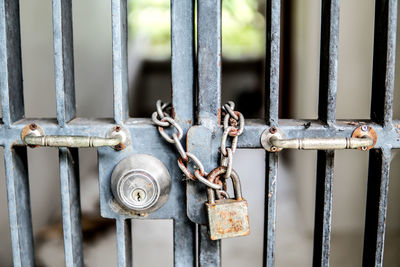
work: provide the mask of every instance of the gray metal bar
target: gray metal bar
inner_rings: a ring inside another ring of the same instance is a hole
[[[196,234],[195,233],[196,228],[194,223],[187,218],[180,219],[176,219],[173,221],[174,225],[173,232],[174,230],[174,267],[183,267],[196,266],[195,239]],[[184,209],[181,211],[185,212]]]
[[[60,126],[64,128],[65,124],[76,116],[76,111],[74,77],[73,37],[72,12],[72,0],[53,0],[53,19],[54,51],[56,95],[57,118]]]
[[[189,125],[193,124],[194,112],[194,100],[195,78],[194,67],[195,63],[194,40],[194,0],[171,0],[171,45],[172,53],[171,57],[172,79],[172,101],[174,109],[175,119],[184,128]]]
[[[128,28],[127,21],[127,0],[112,0],[112,36],[113,58],[113,71],[114,93],[114,119],[116,124],[123,124],[129,116],[128,85],[128,78],[127,71],[128,73],[127,54],[127,32]]]
[[[198,123],[210,127],[218,125],[220,120],[221,94],[221,69],[222,65],[221,46],[221,0],[205,0],[197,2],[198,6],[198,31],[197,35],[198,49]]]
[[[381,124],[386,128],[392,128],[394,83],[396,44],[397,16],[397,0],[377,0],[375,3],[375,23],[374,46],[373,69],[371,104],[371,119]],[[389,177],[390,161],[391,153],[390,155],[391,142],[386,138],[387,144],[380,150],[371,150],[369,160],[368,185],[364,237],[363,266],[382,266],[384,246],[385,229],[386,223],[387,200]],[[398,124],[394,126],[398,129]]]
[[[265,194],[265,200],[264,223],[264,251],[263,266],[272,267],[275,263],[275,239],[276,217],[276,199],[277,185],[278,163],[278,153],[266,153],[266,171]]]
[[[397,0],[377,0],[375,5],[375,24],[374,45],[373,68],[371,104],[371,119],[388,127],[391,127],[393,112],[393,99],[395,72],[396,39],[397,21]]]
[[[333,193],[332,189],[333,185],[334,167],[334,150],[329,150],[327,151],[318,151],[317,158],[317,172],[316,187],[315,210],[314,241],[313,262],[313,266],[329,266],[329,265],[331,230],[332,212],[332,205]]]
[[[267,0],[266,9],[266,33],[267,37],[266,50],[266,74],[265,107],[265,116],[267,123],[271,126],[277,126],[278,122],[279,102],[279,85],[280,51],[280,39],[281,7],[281,0]]]
[[[266,5],[266,61],[265,116],[265,120],[269,126],[278,126],[279,106],[279,79],[280,57],[280,46],[281,0],[267,0]],[[266,171],[265,194],[264,225],[264,247],[263,266],[271,267],[274,266],[275,240],[276,208],[276,186],[278,163],[278,154],[272,153],[266,153]]]
[[[217,257],[214,255],[221,255],[221,244],[220,240],[214,240],[216,241],[211,240],[209,235],[207,226],[201,225],[200,224],[198,228],[199,250],[199,254],[198,252],[199,258],[199,267],[220,267],[221,265],[221,257]]]
[[[22,73],[21,50],[20,27],[19,1],[11,0],[0,0],[0,87],[2,110],[2,115],[3,123],[7,126],[24,117],[24,109],[23,90]]]
[[[387,204],[389,177],[391,153],[389,148],[385,148],[382,150],[370,150],[369,157],[368,185],[367,188],[367,199],[365,221],[364,237],[363,260],[363,266],[382,266],[383,262],[384,245],[385,235]]]
[[[336,106],[338,55],[339,31],[339,19],[340,13],[339,0],[323,0],[321,8],[321,39],[320,62],[319,106],[318,113],[319,119],[330,126],[336,123]],[[313,266],[329,266],[330,247],[332,212],[332,202],[333,194],[332,190],[334,170],[334,151],[329,150],[327,151],[318,151],[317,158],[316,201],[315,212]]]
[[[81,218],[79,171],[79,166],[78,149],[59,148],[59,153],[60,174],[61,188],[62,212],[63,224],[64,244],[65,260],[66,266],[84,266],[83,256]]]
[[[11,145],[7,145],[4,150],[4,154],[7,186],[7,195],[9,215],[12,247],[13,259],[13,264],[15,267],[28,266],[34,266],[34,248],[32,226],[30,202],[29,184],[27,158],[27,154],[26,147],[11,147]]]
[[[339,0],[323,0],[321,10],[321,38],[320,61],[319,107],[318,112],[320,119],[328,124],[335,123],[336,117],[336,105],[337,83],[338,50],[339,34],[339,17],[340,13]]]
[[[116,226],[117,248],[117,255],[118,267],[131,267],[132,265],[132,235],[131,220],[129,219],[122,219],[120,218],[116,220]]]
[[[194,0],[171,0],[171,47],[172,101],[174,112],[174,118],[182,127],[183,131],[186,133],[190,126],[193,125],[194,115],[195,65],[194,32]],[[195,242],[196,242],[195,224],[189,220],[186,214],[186,200],[182,199],[180,203],[182,206],[181,210],[183,217],[174,220],[174,266],[181,267],[192,266],[196,266]],[[185,190],[184,183],[178,190]],[[185,196],[184,191],[181,196]]]

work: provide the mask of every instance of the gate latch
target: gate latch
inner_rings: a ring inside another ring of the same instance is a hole
[[[269,128],[262,133],[261,139],[261,143],[264,149],[270,152],[277,152],[283,149],[315,150],[329,150],[350,149],[369,150],[375,146],[377,139],[377,135],[375,131],[371,126],[363,125],[354,130],[352,137],[343,137],[321,138],[302,138],[286,139],[286,135],[281,129],[274,127]]]
[[[107,135],[107,137],[79,136],[65,135],[45,135],[43,130],[38,124],[32,123],[23,128],[21,134],[21,138],[25,144],[31,147],[43,146],[50,147],[73,147],[77,148],[92,147],[101,147],[108,146],[112,147],[116,150],[121,150],[125,148],[129,143],[129,133],[124,129],[118,125],[112,128]]]

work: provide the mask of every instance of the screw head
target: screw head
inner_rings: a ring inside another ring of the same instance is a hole
[[[126,147],[121,143],[117,145],[113,148],[118,151],[125,149],[124,148]]]
[[[370,128],[366,125],[362,125],[361,128],[362,131],[367,132],[369,129]]]
[[[37,125],[38,124],[32,123],[29,125],[29,129],[33,131],[37,129]]]
[[[271,127],[269,130],[269,131],[271,134],[275,134],[277,132],[277,128],[275,127]]]
[[[277,147],[273,146],[272,145],[271,150],[272,152],[276,152],[277,151]]]
[[[121,130],[121,126],[120,125],[116,125],[118,126],[114,126],[116,127],[114,128],[116,132],[119,132]]]

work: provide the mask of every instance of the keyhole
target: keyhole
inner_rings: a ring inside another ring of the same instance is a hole
[[[140,191],[139,193],[138,191],[136,195],[136,200],[139,202],[142,200],[141,195]]]
[[[137,202],[139,203],[145,200],[146,194],[144,190],[139,188],[134,190],[133,189],[132,195],[133,199]]]

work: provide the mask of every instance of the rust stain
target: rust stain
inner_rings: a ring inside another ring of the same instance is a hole
[[[249,224],[249,220],[247,207],[247,203],[245,200],[238,202],[239,201],[223,200],[217,200],[215,205],[208,204],[207,206],[209,215],[210,227],[210,235],[212,240],[217,240],[223,238],[233,237],[238,236],[245,236],[250,233]]]
[[[174,107],[172,105],[171,110],[171,116],[174,120],[176,115]]]

